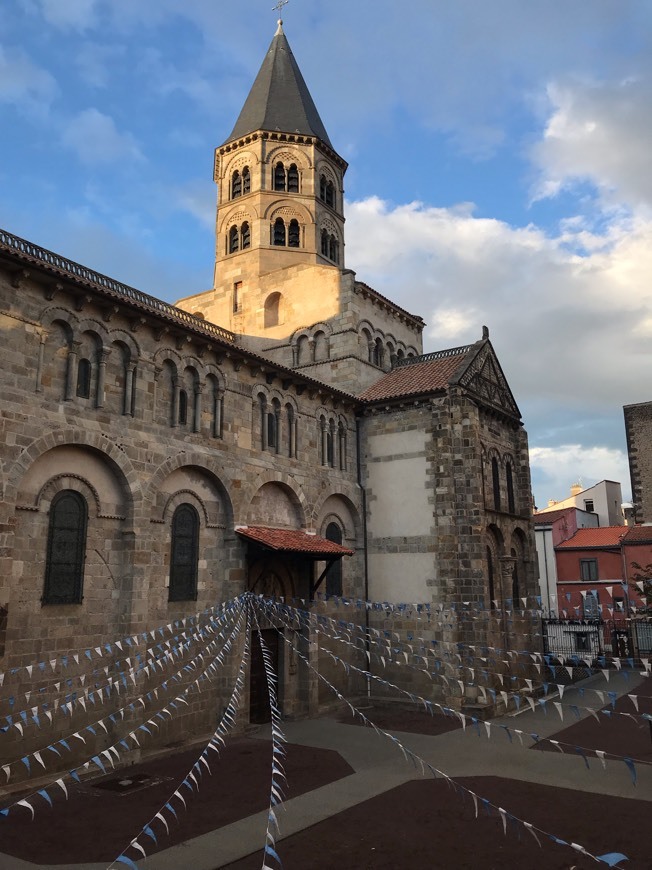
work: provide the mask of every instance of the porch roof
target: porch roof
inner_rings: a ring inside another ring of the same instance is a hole
[[[261,526],[243,526],[235,528],[236,533],[248,540],[268,549],[280,552],[300,553],[318,559],[330,559],[353,555],[354,551],[320,536],[301,530],[292,530]]]

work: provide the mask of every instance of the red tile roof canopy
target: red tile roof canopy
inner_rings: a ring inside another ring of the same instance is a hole
[[[415,395],[426,395],[446,389],[457,370],[466,358],[473,346],[465,346],[405,360],[405,364],[393,369],[365,390],[360,397],[364,401],[388,400]]]
[[[352,556],[354,551],[317,535],[300,530],[293,530],[256,526],[236,527],[235,531],[242,537],[268,549],[280,552],[298,553],[318,559],[332,559],[339,558],[345,555]]]
[[[607,526],[603,527],[595,527],[578,529],[572,537],[556,546],[555,550],[564,549],[581,549],[614,548],[620,547],[622,540],[627,534],[627,527],[621,526]]]

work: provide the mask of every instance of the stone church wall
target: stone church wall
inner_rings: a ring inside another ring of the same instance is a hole
[[[341,521],[344,544],[355,551],[344,569],[344,594],[361,596],[363,569],[360,499],[357,483],[354,407],[345,407],[325,389],[320,391],[215,345],[182,328],[170,329],[155,314],[112,303],[62,280],[58,286],[35,269],[17,280],[15,271],[0,269],[0,324],[3,333],[0,420],[0,603],[8,610],[0,672],[68,656],[66,674],[55,671],[42,679],[49,687],[26,707],[47,705],[53,698],[56,678],[73,679],[86,663],[72,664],[73,652],[97,647],[224,603],[248,588],[248,549],[233,528],[257,521],[276,526],[276,518],[255,508],[265,487],[289,494],[294,508],[285,525],[319,531],[328,516]],[[60,491],[78,492],[89,507],[82,603],[72,604],[42,603],[50,504]],[[197,600],[168,602],[171,519],[177,506],[190,503],[200,518]],[[171,723],[164,723],[148,745],[174,742],[209,729],[233,684],[233,666]],[[70,730],[68,718],[60,715],[43,731],[8,736],[23,753]],[[263,447],[262,401],[268,410],[278,408],[279,450]],[[288,594],[307,596],[309,564],[290,573]],[[324,424],[335,431],[334,467],[323,464]],[[88,397],[77,395],[79,360],[89,360]],[[17,696],[32,684],[25,674],[13,687]],[[109,677],[116,672],[115,655],[104,654]],[[297,697],[292,710],[308,710],[308,698]],[[111,741],[102,731],[95,739],[98,751]],[[124,705],[123,695],[107,704],[106,712]],[[186,410],[180,422],[180,391],[185,391]],[[290,457],[289,420],[296,420]],[[93,711],[75,721],[91,722],[99,716]],[[127,698],[133,699],[144,690],[129,687]]]
[[[367,412],[363,419],[363,476],[368,505],[368,548],[370,596],[374,600],[447,609],[447,619],[430,617],[419,625],[427,643],[485,643],[502,648],[530,648],[532,628],[528,620],[493,618],[491,598],[496,598],[496,614],[511,608],[513,573],[517,569],[521,596],[536,595],[536,560],[529,519],[531,499],[526,437],[520,425],[483,409],[461,389],[452,388],[444,397]],[[373,624],[409,644],[417,626],[389,613],[383,617],[373,613]],[[501,457],[500,482],[503,492],[501,510],[495,510],[490,477],[487,481],[487,458],[493,451]],[[434,683],[416,668],[412,674],[413,691],[423,690],[430,699],[450,696],[443,682]],[[513,461],[514,509],[510,510],[505,491],[505,456]],[[485,620],[463,619],[459,615],[466,607],[491,613]],[[489,587],[488,547],[492,548],[494,563],[493,596]],[[399,675],[389,667],[387,679]]]

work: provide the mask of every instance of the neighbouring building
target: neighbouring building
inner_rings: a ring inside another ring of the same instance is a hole
[[[600,524],[597,513],[590,513],[575,507],[566,507],[535,513],[532,520],[535,533],[535,540],[538,562],[539,584],[542,608],[549,615],[556,614],[559,609],[557,584],[558,580],[556,555],[555,548],[564,541],[573,536],[578,529],[596,527]]]
[[[422,320],[373,290],[344,267],[343,162],[330,141],[280,26],[232,133],[216,151],[217,209],[215,287],[172,306],[4,231],[0,231],[0,317],[3,363],[0,372],[0,604],[0,670],[15,674],[14,697],[31,691],[41,663],[55,661],[35,713],[52,708],[56,680],[78,678],[87,663],[73,660],[73,650],[98,649],[120,637],[140,637],[130,654],[145,656],[152,645],[142,633],[225,602],[246,590],[307,601],[323,591],[334,598],[321,608],[337,615],[339,596],[450,608],[470,605],[498,613],[532,599],[537,591],[527,440],[519,411],[485,329],[474,344],[422,354]],[[313,714],[333,701],[268,628],[267,637],[279,671],[279,705],[286,716]],[[206,730],[230,691],[231,669],[179,717],[162,723],[155,739],[163,746]],[[446,640],[529,647],[528,638],[501,619],[456,624],[454,614],[447,619]],[[360,690],[359,681],[335,668],[312,635],[298,639],[314,664],[349,694]],[[244,719],[265,718],[259,657],[249,680]],[[23,753],[36,745],[34,730],[9,727],[2,756]],[[48,740],[67,732],[68,718],[55,715],[46,727]],[[119,717],[109,733],[97,733],[93,745],[102,748],[120,733]],[[102,661],[112,679],[120,657],[112,646]],[[96,713],[74,710],[83,725]],[[434,621],[428,630],[432,639],[442,636]],[[145,690],[128,687],[131,699]]]
[[[597,514],[601,526],[625,524],[622,507],[622,491],[620,482],[604,480],[591,487],[584,489],[578,482],[572,485],[569,497],[560,501],[550,500],[547,507],[538,510],[536,514],[543,514],[549,511],[555,511],[570,507]]]
[[[643,595],[643,581],[638,579],[640,572],[636,565],[643,567],[652,563],[652,526],[609,526],[593,528],[580,528],[572,536],[555,546],[558,579],[557,586],[559,613],[562,617],[590,619],[613,618],[619,615],[639,612],[648,604]]]

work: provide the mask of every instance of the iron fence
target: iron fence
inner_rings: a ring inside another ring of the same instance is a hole
[[[554,660],[580,668],[592,667],[597,664],[606,666],[614,658],[621,658],[639,660],[652,654],[652,621],[648,618],[628,618],[624,618],[617,620],[543,618],[542,623],[543,652]]]

